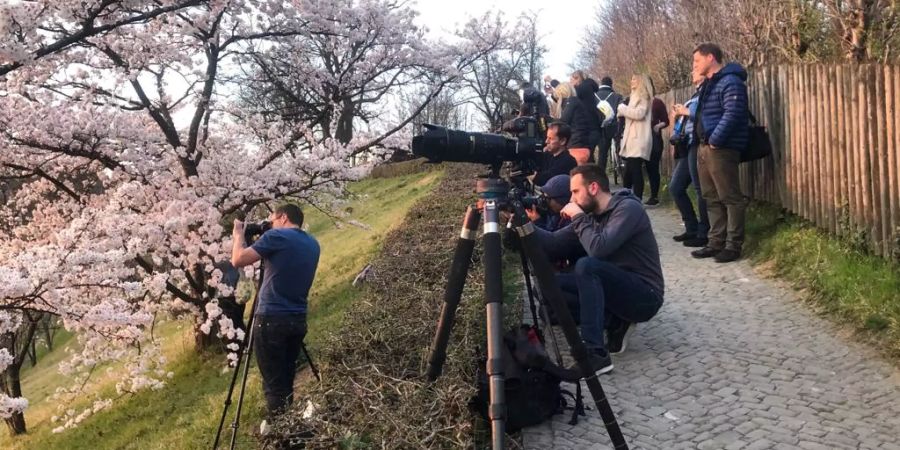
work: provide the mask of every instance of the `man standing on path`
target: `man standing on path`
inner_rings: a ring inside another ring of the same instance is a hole
[[[691,253],[696,258],[714,257],[715,261],[722,263],[740,259],[744,235],[745,210],[748,203],[741,191],[738,170],[742,151],[747,147],[749,118],[747,88],[745,84],[747,74],[744,68],[736,63],[722,64],[723,52],[717,45],[708,43],[698,45],[693,53],[693,70],[707,80],[701,88],[696,116],[695,132],[700,144],[698,162],[698,169],[702,194],[707,203],[710,225],[707,246]]]

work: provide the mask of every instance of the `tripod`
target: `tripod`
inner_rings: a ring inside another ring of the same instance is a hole
[[[484,232],[483,236],[485,281],[485,301],[487,332],[487,354],[486,369],[490,391],[488,411],[492,435],[492,449],[504,450],[506,409],[504,394],[504,370],[502,356],[502,306],[501,243],[499,213],[501,207],[510,206],[514,211],[512,222],[520,238],[522,252],[532,268],[543,299],[548,300],[558,319],[575,360],[591,394],[615,449],[627,450],[627,445],[599,380],[589,365],[588,353],[566,304],[555,278],[552,267],[534,233],[534,227],[528,218],[520,201],[516,199],[509,200],[509,185],[500,178],[497,167],[493,167],[489,176],[477,179],[476,190],[480,198],[484,200]],[[462,231],[455,250],[443,299],[443,306],[432,346],[426,377],[433,382],[441,374],[452,328],[473,253],[478,224],[481,220],[481,213],[471,205],[466,212]]]
[[[254,339],[253,325],[257,310],[260,291],[264,273],[264,265],[261,264],[256,288],[251,309],[251,314],[247,324],[247,338],[243,347],[239,350],[239,354],[228,390],[212,449],[217,450],[223,429],[228,410],[232,402],[232,398],[242,360],[246,357],[246,363],[243,367],[241,384],[235,416],[230,426],[231,432],[230,449],[234,450],[238,431],[251,359]],[[308,362],[317,380],[321,381],[320,375],[304,344],[301,340],[300,347]]]

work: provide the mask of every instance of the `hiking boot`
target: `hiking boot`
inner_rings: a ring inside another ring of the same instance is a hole
[[[692,237],[682,242],[685,247],[705,247],[708,243],[708,238]]]
[[[588,357],[588,363],[593,373],[600,375],[608,373],[613,370],[613,365],[609,353],[604,350],[599,350],[597,351],[591,351]]]
[[[635,330],[635,324],[631,322],[625,322],[623,321],[620,326],[616,327],[615,329],[607,330],[607,348],[610,354],[620,354],[625,351],[628,339]]]
[[[683,242],[695,238],[695,235],[691,233],[685,232],[684,233],[674,236],[673,235],[673,240],[677,242]]]
[[[659,204],[659,200],[657,198],[653,197],[650,197],[645,203],[645,205],[650,206],[655,206]]]
[[[741,255],[740,251],[729,249],[725,249],[716,254],[714,258],[717,263],[725,263],[735,261],[739,259]]]
[[[714,257],[722,251],[722,249],[718,249],[709,247],[703,247],[702,249],[691,252],[691,255],[695,258],[701,259]]]

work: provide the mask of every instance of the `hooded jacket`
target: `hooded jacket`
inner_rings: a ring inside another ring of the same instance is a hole
[[[562,114],[561,120],[569,125],[572,130],[572,136],[568,144],[568,148],[592,148],[599,143],[601,128],[600,114],[596,107],[596,100],[593,93],[598,89],[597,83],[592,79],[586,79],[575,87],[576,97],[569,100]]]
[[[743,151],[748,144],[749,122],[748,97],[746,84],[747,72],[743,67],[736,63],[728,63],[702,85],[698,101],[698,120],[694,127],[700,141],[715,147]]]
[[[652,228],[650,220],[640,200],[627,188],[614,193],[606,209],[598,214],[582,214],[573,218],[571,224],[554,232],[536,229],[535,232],[543,248],[551,260],[561,260],[586,252],[588,256],[595,257],[612,263],[624,270],[636,274],[663,298],[664,291],[664,280],[661,267],[659,249]]]

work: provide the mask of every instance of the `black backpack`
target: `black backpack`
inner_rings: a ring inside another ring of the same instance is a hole
[[[530,326],[523,325],[506,333],[503,350],[505,385],[505,399],[507,408],[506,427],[507,432],[514,432],[523,428],[540,424],[554,415],[562,413],[567,409],[567,396],[574,400],[573,414],[570,424],[577,424],[577,415],[584,415],[578,371],[561,368],[551,362],[543,345],[538,338],[538,330]],[[477,393],[470,404],[485,420],[489,420],[488,414],[489,398],[489,380],[484,369],[485,365],[483,358],[477,372]],[[575,396],[559,386],[561,381],[574,382],[577,387]]]

